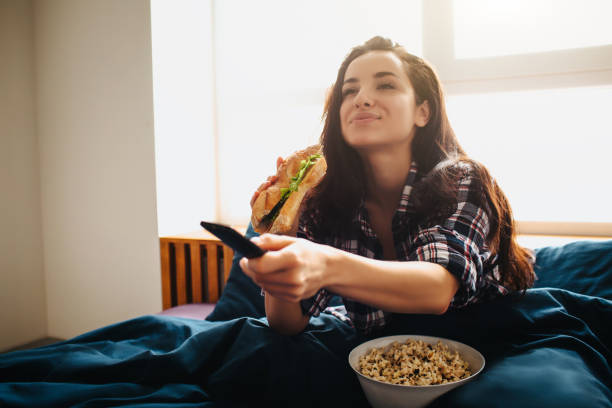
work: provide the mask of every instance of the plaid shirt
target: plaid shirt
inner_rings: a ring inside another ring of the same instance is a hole
[[[410,220],[414,212],[411,200],[411,192],[414,184],[420,176],[416,162],[413,161],[402,193],[399,206],[392,220],[392,231],[398,261],[425,261],[440,264],[458,279],[460,286],[450,304],[450,308],[459,308],[484,299],[508,293],[507,289],[498,283],[499,271],[497,264],[497,256],[492,255],[485,241],[489,228],[487,211],[474,203],[481,201],[474,199],[474,194],[479,194],[472,183],[471,177],[465,177],[459,181],[457,209],[440,224],[411,226]],[[334,294],[322,288],[313,298],[302,300],[301,305],[305,315],[317,316],[324,311],[348,321],[356,328],[366,332],[382,327],[389,321],[392,313],[377,309],[347,298],[343,298],[344,307],[326,307]],[[342,239],[331,237],[315,237],[311,232],[311,226],[322,221],[314,215],[301,217],[297,236],[316,242],[332,246],[368,258],[383,259],[382,247],[370,224],[365,206],[363,204],[354,222],[358,224],[358,235],[351,239]]]

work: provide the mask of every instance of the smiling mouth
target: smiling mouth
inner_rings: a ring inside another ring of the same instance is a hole
[[[369,117],[356,118],[351,121],[351,123],[358,124],[363,124],[370,123],[376,121],[380,119],[380,117],[371,116],[367,116]]]

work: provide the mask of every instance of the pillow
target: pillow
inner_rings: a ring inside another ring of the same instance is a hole
[[[537,277],[534,287],[538,288],[547,287],[561,288],[585,295],[600,297],[612,300],[612,240],[606,241],[579,241],[560,246],[543,247],[535,250],[536,254],[535,270]]]
[[[222,321],[229,320],[241,317],[250,317],[259,318],[265,316],[265,311],[264,298],[261,294],[261,290],[249,277],[244,274],[239,265],[239,260],[244,256],[240,253],[235,251],[229,276],[221,296],[214,310],[206,319],[209,321]],[[260,235],[253,230],[251,223],[249,224],[245,236],[249,238]]]

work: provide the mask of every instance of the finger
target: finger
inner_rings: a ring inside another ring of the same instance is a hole
[[[268,179],[259,186],[257,190],[258,191],[260,192],[266,190],[272,184],[268,177]]]
[[[251,237],[252,242],[259,246],[263,249],[271,251],[277,251],[284,248],[289,245],[295,243],[298,239],[290,236],[280,235],[266,233],[252,238]]]
[[[264,288],[265,273],[261,273],[256,271],[252,266],[252,261],[246,258],[242,258],[239,263],[240,266],[244,274],[252,280],[255,284],[261,288]],[[278,285],[277,281],[273,283]]]
[[[255,284],[265,290],[268,289],[275,293],[285,293],[283,294],[291,293],[296,290],[296,285],[291,283],[285,282],[283,274],[271,273],[272,274],[255,272],[249,265],[249,260],[246,258],[242,258],[239,263],[241,268],[245,274],[247,276],[252,279]]]
[[[257,198],[260,194],[263,191],[270,187],[278,178],[279,177],[273,176],[269,177],[268,180],[261,184],[254,193],[250,201],[250,203],[251,207],[252,207]],[[270,181],[270,177],[275,177],[272,181]]]
[[[295,270],[299,265],[296,255],[291,251],[269,251],[264,255],[258,258],[252,258],[247,261],[247,266],[254,280],[256,278],[262,280],[262,275],[279,275],[278,281],[290,279],[291,272]]]
[[[265,288],[271,285],[279,288],[283,288],[288,291],[288,290],[292,289],[294,290],[300,286],[298,282],[297,283],[291,273],[283,273],[287,271],[277,271],[274,273],[259,272],[253,271],[253,280],[257,282],[258,285]]]
[[[250,201],[250,205],[252,208],[255,201],[256,201],[258,196],[260,195],[260,191],[255,191],[255,192],[252,197]]]
[[[240,260],[239,264],[241,268],[245,275],[246,275],[259,285],[258,281],[260,281],[263,274],[273,272],[275,271],[267,271],[262,268],[260,264],[261,258],[249,259],[245,257]]]
[[[244,273],[246,275],[252,279],[253,279],[254,275],[254,273],[249,267],[248,263],[248,259],[245,257],[244,257],[240,259],[239,264],[240,267]]]
[[[247,259],[240,263],[243,269],[247,269],[251,275],[256,274],[269,274],[283,272],[296,266],[296,258],[294,253],[290,251],[282,251],[282,249],[295,242],[299,239],[293,237],[271,234],[265,234],[251,238],[252,242],[261,248],[268,251],[262,257]],[[255,277],[251,276],[252,280]]]

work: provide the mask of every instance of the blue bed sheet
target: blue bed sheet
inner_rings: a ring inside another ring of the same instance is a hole
[[[225,292],[214,313],[205,321],[155,315],[145,316],[108,326],[50,346],[0,355],[0,407],[66,406],[227,407],[271,406],[336,407],[340,406],[367,407],[367,402],[347,361],[348,354],[353,347],[368,339],[335,317],[325,314],[313,319],[303,334],[289,337],[278,335],[267,326],[257,288],[235,267]],[[612,407],[612,300],[610,296],[610,280],[612,276],[612,241],[579,243],[538,249],[538,286],[522,295],[511,295],[486,303],[448,312],[442,316],[424,315],[394,315],[391,325],[376,336],[396,334],[421,334],[451,338],[470,345],[482,352],[487,361],[485,369],[477,379],[444,395],[432,403],[432,407]]]

